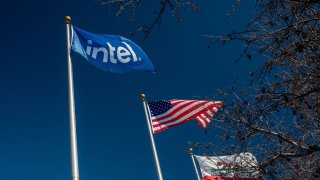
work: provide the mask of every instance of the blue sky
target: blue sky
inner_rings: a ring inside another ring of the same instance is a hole
[[[66,40],[64,16],[70,15],[74,25],[92,32],[99,33],[122,35],[136,42],[148,55],[156,67],[157,74],[147,73],[111,74],[98,69],[88,63],[78,55],[73,55],[75,97],[78,138],[80,179],[144,179],[148,180],[157,179],[143,108],[139,95],[143,92],[148,100],[163,99],[188,99],[214,97],[219,89],[227,88],[234,80],[238,73],[244,78],[255,65],[247,61],[234,64],[242,49],[240,44],[236,43],[222,47],[213,43],[211,48],[207,48],[205,39],[200,36],[204,34],[224,34],[243,27],[252,15],[252,5],[248,1],[243,3],[231,18],[225,21],[226,14],[232,9],[231,5],[236,1],[201,1],[200,5],[203,18],[185,10],[183,18],[180,24],[170,13],[166,16],[159,33],[155,33],[143,43],[140,35],[130,37],[130,33],[140,25],[150,23],[154,17],[152,12],[158,3],[144,0],[139,7],[134,22],[125,15],[115,19],[110,12],[97,1],[71,1],[36,1],[2,1],[0,15],[2,24],[0,31],[2,35],[0,46],[2,54],[0,70],[0,180],[67,180],[71,178],[67,77]],[[155,136],[161,166],[165,180],[190,179],[196,178],[188,151],[188,141],[221,143],[213,138],[214,130],[207,134],[198,125],[195,120],[179,127],[175,127]]]

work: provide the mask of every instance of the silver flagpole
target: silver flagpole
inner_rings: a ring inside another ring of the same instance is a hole
[[[193,153],[193,149],[191,148],[189,148],[189,152],[193,163],[194,169],[196,173],[197,177],[198,180],[201,180],[199,175],[198,171],[194,158]]]
[[[149,109],[145,99],[145,94],[141,94],[140,97],[143,103],[146,119],[148,127],[150,138],[152,146],[153,153],[155,161],[155,163],[157,170],[158,178],[159,180],[163,180],[163,179],[162,175],[159,161],[157,152],[156,147],[153,136],[153,133],[151,127],[151,122]]]
[[[76,127],[76,125],[75,106],[74,99],[74,95],[73,78],[72,65],[70,53],[71,47],[70,29],[71,17],[66,15],[65,20],[66,24],[67,44],[67,51],[68,71],[68,77],[69,97],[69,108],[70,128],[70,133],[71,151],[72,171],[72,180],[79,180],[78,158],[77,146]]]

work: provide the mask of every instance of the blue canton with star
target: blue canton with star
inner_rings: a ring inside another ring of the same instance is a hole
[[[152,101],[148,102],[149,107],[151,112],[151,116],[156,116],[162,114],[166,112],[173,107],[172,106],[172,105],[169,100],[161,100],[159,101]]]

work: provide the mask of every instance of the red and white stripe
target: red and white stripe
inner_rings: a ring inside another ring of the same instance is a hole
[[[155,134],[165,130],[171,127],[179,125],[187,122],[193,119],[197,119],[198,122],[201,127],[204,128],[208,125],[213,117],[213,115],[218,109],[222,105],[222,101],[210,101],[188,100],[170,100],[172,107],[171,109],[164,113],[156,116],[151,116],[153,131],[154,135]]]

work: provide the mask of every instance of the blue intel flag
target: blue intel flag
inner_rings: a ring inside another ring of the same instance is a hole
[[[76,27],[72,26],[72,36],[71,49],[76,52],[83,56],[89,62],[99,68],[106,71],[116,73],[121,73],[135,71],[144,71],[155,72],[155,69],[152,63],[148,57],[140,47],[128,39],[120,36],[112,35],[106,35],[90,33]]]

